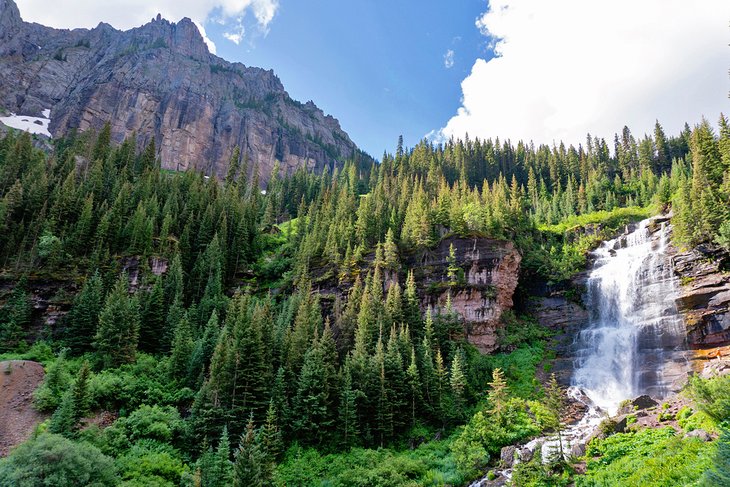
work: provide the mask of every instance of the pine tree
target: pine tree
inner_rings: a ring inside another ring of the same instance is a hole
[[[385,303],[385,324],[401,324],[405,320],[403,319],[402,304],[403,300],[400,285],[396,282],[389,286]]]
[[[164,303],[164,290],[161,278],[157,277],[150,291],[143,300],[139,336],[139,349],[149,353],[158,353],[161,349],[161,339],[164,333],[166,317]]]
[[[561,421],[561,417],[565,408],[565,403],[563,391],[557,381],[555,374],[553,373],[545,390],[546,398],[545,403],[550,413],[550,422],[549,427],[558,435],[559,453],[559,462],[564,461],[564,456],[562,436],[563,426]]]
[[[235,181],[239,171],[241,163],[240,154],[241,152],[240,147],[236,146],[230,159],[228,171],[226,179],[226,184],[229,185],[233,184]]]
[[[407,386],[407,378],[402,355],[401,356],[395,325],[392,325],[384,359],[385,381],[387,389],[389,413],[388,417],[390,421],[388,428],[388,435],[393,438],[399,433],[407,423],[408,400],[409,392]]]
[[[458,350],[452,361],[449,380],[452,394],[454,399],[454,417],[458,419],[462,418],[464,413],[465,397],[465,390],[467,382],[465,374],[463,369],[464,365],[463,350]]]
[[[435,388],[435,403],[436,409],[442,421],[445,421],[448,415],[447,407],[448,403],[449,382],[448,371],[445,365],[440,349],[437,348],[435,358],[435,373],[436,377]]]
[[[411,352],[411,361],[406,373],[408,389],[411,421],[411,427],[415,426],[420,412],[422,399],[422,386],[417,364],[415,351],[412,347]]]
[[[128,295],[128,279],[126,274],[122,274],[107,297],[99,316],[99,324],[95,339],[95,347],[99,358],[105,368],[114,367],[134,361],[137,347],[139,330],[139,307],[137,299]]]
[[[386,234],[385,242],[383,247],[384,249],[384,268],[391,270],[397,270],[399,266],[398,249],[396,244],[394,235],[393,231],[390,227]]]
[[[286,373],[284,367],[280,366],[277,372],[272,386],[270,404],[273,404],[276,410],[276,415],[283,435],[290,423],[291,410],[287,385],[285,377],[286,377]]]
[[[85,416],[88,411],[89,405],[89,397],[88,384],[90,377],[90,368],[88,362],[84,361],[71,388],[64,396],[61,404],[51,418],[50,431],[54,433],[58,433],[71,438],[75,436],[78,430],[80,420]]]
[[[339,436],[342,448],[347,449],[357,444],[359,436],[359,427],[357,415],[357,401],[363,397],[362,392],[353,388],[352,378],[349,363],[346,363],[343,368],[342,376],[343,374],[338,413],[339,429]]]
[[[189,383],[193,384],[197,381],[198,386],[207,372],[220,332],[220,326],[217,313],[214,311],[207,323],[200,338],[195,343],[194,348],[190,362],[190,370]]]
[[[447,258],[447,272],[448,284],[451,288],[458,284],[460,267],[457,264],[455,249],[452,242],[449,248],[449,254]]]
[[[28,286],[27,279],[23,276],[13,290],[4,306],[0,310],[0,352],[5,351],[11,351],[23,343],[27,328],[30,324],[32,309],[32,305],[27,288]]]
[[[422,330],[423,326],[413,270],[411,269],[408,273],[406,281],[406,287],[403,296],[403,304],[402,308],[404,321],[414,333],[415,339],[420,339],[422,336]]]
[[[187,379],[190,375],[190,366],[195,344],[193,342],[190,322],[186,313],[178,324],[175,333],[172,346],[172,350],[169,361],[169,373],[170,377],[178,381]]]
[[[214,452],[207,452],[203,455],[208,455],[208,461],[204,462],[206,468],[201,468],[201,478],[200,487],[226,487],[230,485],[233,479],[233,464],[230,460],[230,455],[231,447],[227,427],[224,427],[219,440],[217,448]]]
[[[491,408],[490,412],[496,417],[497,421],[502,422],[505,410],[509,397],[506,381],[500,368],[494,368],[492,375],[492,381],[489,383],[490,389],[487,396]]]
[[[296,398],[294,402],[294,411],[295,415],[294,428],[299,438],[304,442],[314,444],[322,444],[334,424],[333,409],[334,399],[332,385],[335,376],[334,349],[331,333],[327,327],[322,337],[315,339],[311,348],[305,355],[304,363],[301,370],[298,382]]]
[[[261,439],[261,445],[264,453],[267,459],[270,463],[276,463],[284,451],[284,445],[277,410],[272,400],[269,404],[265,422],[260,433]]]
[[[241,437],[235,456],[233,482],[233,487],[263,487],[269,485],[271,479],[268,470],[265,465],[266,461],[265,457],[257,440],[254,425],[253,414],[249,418],[245,431]]]

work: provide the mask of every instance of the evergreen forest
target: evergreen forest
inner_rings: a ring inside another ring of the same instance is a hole
[[[10,130],[0,141],[0,360],[34,360],[45,365],[45,379],[32,400],[44,417],[29,439],[0,461],[0,486],[376,486],[465,485],[488,474],[499,463],[501,448],[560,429],[566,398],[552,371],[554,332],[539,325],[525,310],[535,285],[558,289],[588,265],[590,251],[630,223],[671,210],[674,242],[678,249],[710,244],[730,249],[730,121],[721,115],[716,125],[705,120],[668,135],[657,121],[653,133],[638,136],[626,128],[610,140],[589,135],[578,147],[468,138],[404,147],[402,140],[378,162],[356,156],[331,171],[286,173],[277,166],[264,186],[257,166],[233,149],[226,178],[161,169],[154,140],[139,148],[132,139],[114,145],[110,130],[71,134],[43,150],[29,134]],[[563,458],[522,462],[515,470],[516,485],[722,485],[730,479],[730,379],[693,379],[687,389],[698,405],[676,415],[687,431],[701,426],[721,438],[707,443],[663,428],[616,434],[591,442],[582,471]],[[522,257],[514,309],[502,314],[495,351],[484,354],[468,341],[469,332],[452,299],[466,283],[452,245],[444,280],[426,287],[413,269],[442,242],[461,237],[511,242]],[[39,321],[32,290],[46,289],[49,306],[63,311],[56,322]],[[424,307],[423,295],[444,292],[444,303]]]

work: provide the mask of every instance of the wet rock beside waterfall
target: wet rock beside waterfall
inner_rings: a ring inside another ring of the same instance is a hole
[[[586,445],[583,443],[577,443],[571,446],[571,455],[574,457],[581,457],[585,456],[586,452]]]
[[[517,452],[516,446],[507,446],[502,448],[500,455],[500,459],[505,468],[511,468],[514,464],[515,457]]]
[[[676,301],[678,309],[684,316],[687,329],[687,337],[689,348],[697,350],[710,350],[719,348],[730,344],[730,275],[726,272],[730,265],[730,252],[713,244],[697,245],[689,251],[676,254],[673,259],[675,273],[681,278],[682,286]],[[701,353],[698,359],[713,358],[709,355],[705,356]]]
[[[527,446],[523,447],[519,452],[519,460],[525,463],[530,462],[534,456],[535,451],[543,449],[542,448],[543,443],[538,442],[531,448]]]
[[[618,415],[624,415],[632,413],[642,410],[647,409],[658,406],[660,404],[648,395],[642,395],[632,400],[622,403],[620,407],[617,412]]]

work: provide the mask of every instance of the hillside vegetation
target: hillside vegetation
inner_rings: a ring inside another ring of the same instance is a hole
[[[586,252],[624,225],[672,206],[676,241],[688,247],[704,241],[730,245],[730,126],[722,116],[718,135],[706,121],[668,138],[658,123],[653,135],[637,139],[626,128],[612,143],[589,136],[584,147],[567,147],[466,139],[435,146],[425,141],[408,151],[400,144],[378,164],[365,167],[351,160],[333,173],[281,176],[275,168],[265,192],[260,191],[257,166],[240,166],[235,156],[225,180],[161,171],[154,142],[140,151],[131,140],[112,146],[108,126],[97,135],[84,134],[57,141],[52,155],[34,149],[29,135],[11,132],[0,141],[0,263],[7,289],[0,312],[0,350],[5,358],[43,359],[48,375],[35,395],[36,407],[53,415],[0,465],[1,486],[47,476],[60,484],[127,485],[459,485],[478,476],[497,459],[501,447],[558,427],[560,395],[536,381],[536,371],[545,364],[548,333],[525,316],[507,314],[500,353],[484,356],[464,339],[463,324],[449,304],[433,313],[421,310],[413,274],[404,264],[406,255],[434,246],[445,234],[513,240],[522,254],[521,282],[566,280],[586,266]],[[54,327],[38,327],[29,290],[38,281],[64,282],[53,302],[71,309]],[[656,433],[631,437],[667,452],[689,448],[693,454],[710,460],[712,453]],[[522,471],[534,485],[563,481],[573,475],[567,466],[544,468]],[[607,463],[615,462],[624,440],[608,440],[594,447]],[[333,280],[349,290],[345,298],[320,296],[319,285]],[[591,464],[585,486],[619,474]],[[113,422],[99,426],[99,413],[112,412]],[[682,474],[697,481],[703,473],[696,469]],[[705,398],[707,405],[720,401],[714,391]],[[725,411],[714,416],[716,425],[729,418]],[[36,466],[55,458],[42,473]],[[718,465],[728,458],[721,448]]]

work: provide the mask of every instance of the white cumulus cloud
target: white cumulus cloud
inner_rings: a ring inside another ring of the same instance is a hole
[[[231,22],[235,25],[248,13],[252,14],[258,27],[265,33],[279,8],[279,0],[112,0],[108,1],[94,0],[16,0],[22,16],[24,20],[59,28],[94,27],[101,21],[108,23],[119,29],[124,30],[139,26],[149,21],[159,13],[168,20],[177,21],[184,17],[188,17],[195,21],[200,29],[211,16],[215,15],[216,19],[225,25]],[[205,36],[203,28],[200,32]]]
[[[448,50],[447,50],[443,57],[444,66],[447,70],[448,69],[452,68],[454,65],[454,50],[450,49]]]
[[[714,122],[722,111],[728,113],[730,42],[730,1],[724,0],[514,0],[490,0],[487,12],[477,20],[477,26],[489,39],[497,57],[490,60],[476,59],[469,76],[462,82],[462,105],[444,128],[430,135],[438,137],[463,136],[496,137],[547,143],[560,140],[574,144],[584,142],[587,133],[608,138],[628,124],[634,134],[650,133],[657,118],[668,133],[677,133],[686,122],[697,123],[703,115]]]
[[[217,49],[215,43],[208,37],[205,29],[203,25],[198,21],[194,19],[194,23],[198,29],[206,44],[210,53],[215,54],[217,53]]]

